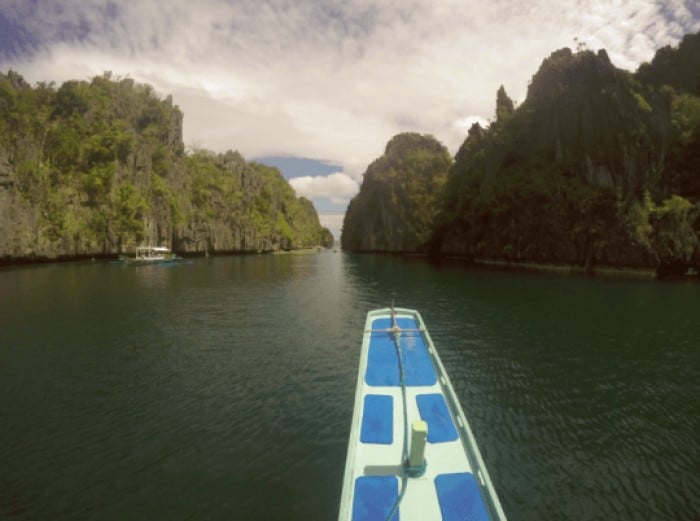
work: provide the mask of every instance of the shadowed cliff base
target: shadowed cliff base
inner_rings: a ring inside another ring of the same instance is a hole
[[[0,257],[0,269],[32,265],[42,265],[68,263],[107,262],[117,260],[122,256],[118,254],[96,254],[94,255],[62,255],[54,257],[39,256],[12,257],[8,256]],[[315,254],[331,250],[322,246],[317,246],[312,248],[308,248],[291,250],[277,250],[259,251],[249,250],[217,251],[207,252],[201,251],[197,252],[177,251],[173,251],[174,254],[187,259],[191,259],[211,257],[245,256],[248,255],[304,255]]]

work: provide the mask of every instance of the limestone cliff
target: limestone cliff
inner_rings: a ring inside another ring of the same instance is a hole
[[[429,250],[433,255],[458,255],[470,258],[519,262],[566,263],[593,270],[596,265],[657,268],[660,273],[683,273],[691,266],[700,267],[700,34],[685,37],[678,48],[662,48],[650,64],[643,64],[635,74],[614,67],[606,52],[558,50],[545,59],[529,84],[526,101],[516,107],[502,86],[497,90],[495,118],[487,129],[474,124],[451,165],[441,145],[416,134],[399,135],[388,144],[385,154],[368,167],[360,192],[348,207],[341,240],[344,249],[405,252]]]
[[[183,115],[170,96],[162,99],[147,85],[136,84],[132,79],[113,79],[109,74],[86,81],[69,81],[58,87],[43,82],[31,88],[15,71],[0,76],[0,258],[5,262],[115,254],[130,251],[139,243],[167,245],[180,252],[208,252],[267,251],[315,246],[327,241],[328,231],[322,228],[311,202],[297,197],[278,171],[244,161],[238,153],[215,154],[204,150],[185,153],[182,139]]]
[[[655,267],[673,265],[682,271],[698,257],[700,178],[700,98],[689,92],[678,93],[670,84],[690,89],[692,78],[672,76],[666,82],[656,60],[635,75],[612,66],[605,51],[575,53],[563,48],[545,59],[529,85],[527,98],[518,108],[510,108],[504,90],[497,93],[497,119],[486,129],[474,126],[456,156],[443,197],[441,218],[432,237],[434,253],[456,254],[485,259],[569,263],[593,268],[596,264]],[[695,58],[686,48],[681,61],[681,51],[666,51],[664,62],[672,71]],[[686,47],[695,42],[695,37],[683,41]]]
[[[639,83],[628,73],[612,66],[605,51],[572,53],[569,49],[561,49],[545,60],[529,86],[526,100],[521,108],[523,123],[522,132],[518,137],[521,146],[527,144],[530,154],[546,158],[563,166],[592,185],[619,189],[625,195],[639,194],[657,181],[663,168],[670,130],[670,97],[664,93]]]
[[[387,145],[384,154],[369,166],[364,176],[360,191],[350,202],[345,216],[341,238],[341,244],[344,249],[355,251],[418,251],[424,249],[431,232],[436,211],[437,197],[443,187],[451,161],[447,149],[431,136],[408,133],[398,135],[391,139]]]

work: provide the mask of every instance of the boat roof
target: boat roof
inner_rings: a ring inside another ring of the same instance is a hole
[[[386,308],[368,313],[363,339],[353,418],[350,435],[339,517],[341,521],[384,521],[390,518],[403,521],[468,519],[483,521],[506,519],[466,418],[422,319],[416,310]],[[417,476],[414,468],[406,464],[407,447],[413,444],[412,425],[420,420],[427,424],[424,464]]]
[[[158,252],[168,252],[171,250],[167,247],[159,246],[140,246],[136,248],[138,249],[136,250],[148,250]]]

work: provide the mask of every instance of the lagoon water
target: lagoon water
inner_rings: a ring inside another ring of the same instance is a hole
[[[323,253],[314,255],[246,256],[199,259],[187,265],[126,267],[99,262],[13,268],[0,270],[0,520],[325,520],[337,517],[353,403],[361,336],[367,310],[391,303],[420,310],[458,394],[509,520],[699,520],[700,516],[700,284],[475,271],[459,266],[432,266],[420,259]]]

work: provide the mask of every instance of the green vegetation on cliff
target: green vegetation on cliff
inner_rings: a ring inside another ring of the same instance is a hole
[[[637,71],[637,77],[644,83],[659,86],[667,85],[680,93],[686,93],[700,96],[700,33],[685,35],[677,48],[666,46],[658,50],[650,63],[642,64]]]
[[[367,251],[417,251],[424,247],[430,237],[437,209],[437,200],[446,180],[451,158],[447,149],[431,136],[407,133],[396,136],[387,144],[384,155],[372,163],[365,173],[360,193],[351,200],[345,216],[341,240],[343,249]]]
[[[436,229],[433,246],[440,251],[493,260],[568,263],[592,268],[596,264],[642,267],[667,265],[688,266],[697,252],[700,207],[697,186],[700,170],[696,140],[700,124],[695,105],[700,100],[690,94],[678,94],[670,87],[642,83],[638,77],[613,67],[604,51],[575,53],[563,48],[545,60],[529,86],[527,99],[514,111],[503,110],[504,94],[500,89],[497,99],[497,120],[486,130],[474,127],[456,157],[444,195],[442,221]]]
[[[33,88],[13,71],[0,76],[0,256],[9,259],[107,254],[129,251],[142,242],[166,244],[181,252],[260,251],[302,248],[322,244],[329,246],[329,232],[320,226],[316,212],[308,200],[298,197],[276,169],[246,163],[238,153],[216,154],[201,150],[186,155],[182,141],[182,114],[169,96],[161,100],[149,85],[136,84],[130,79],[113,79],[109,73],[89,81],[69,81],[57,88],[52,84],[39,83]]]
[[[654,60],[634,74],[613,67],[605,52],[558,50],[544,61],[529,86],[526,100],[517,108],[501,85],[496,96],[495,119],[486,130],[475,124],[456,155],[443,189],[429,201],[432,219],[417,237],[429,236],[431,253],[514,262],[566,263],[591,269],[597,264],[625,267],[651,267],[681,271],[700,262],[700,35],[686,37],[678,50],[663,48]],[[341,240],[344,248],[356,250],[413,251],[420,240],[407,247],[380,241],[367,246],[361,235],[399,237],[408,232],[403,220],[378,219],[365,209],[361,218],[354,207],[372,200],[375,207],[390,202],[388,194],[372,199],[369,192],[375,180],[370,176],[348,210],[351,226],[346,222]],[[406,181],[409,177],[400,178],[392,193],[401,193],[404,200],[393,203],[400,208],[420,195]],[[411,162],[408,154],[393,158],[396,163]]]

